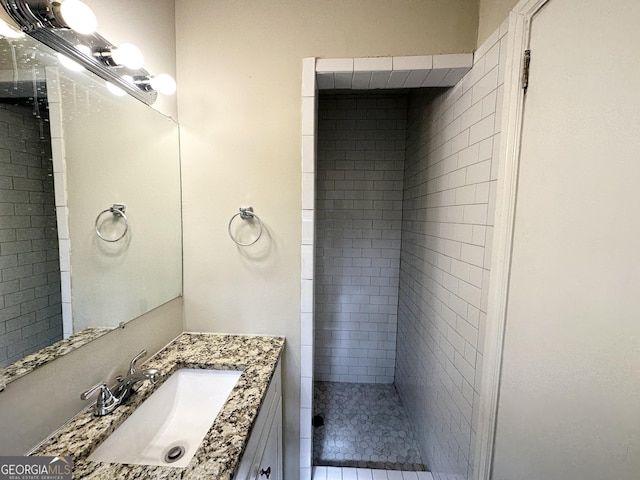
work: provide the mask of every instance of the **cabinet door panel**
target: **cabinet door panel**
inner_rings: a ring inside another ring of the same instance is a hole
[[[282,476],[281,459],[281,451],[282,421],[281,400],[278,400],[274,417],[268,434],[264,451],[262,456],[256,466],[255,471],[255,480],[281,480]]]

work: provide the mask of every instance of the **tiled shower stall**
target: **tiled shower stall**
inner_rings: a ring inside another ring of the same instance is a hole
[[[407,93],[393,94],[386,91],[382,94],[368,93],[342,95],[326,94],[319,96],[316,189],[316,254],[314,400],[314,412],[323,424],[314,427],[314,464],[372,468],[424,469],[406,414],[393,384],[396,353],[397,313],[401,239],[403,185],[407,110]]]
[[[472,479],[481,377],[500,134],[507,26],[506,22],[476,52],[471,70],[453,88],[335,94],[326,95],[313,89],[307,59],[303,84],[303,259],[301,478],[310,477],[309,403],[312,381],[394,384],[406,409],[423,459],[437,479]],[[355,59],[336,59],[332,85],[323,79],[326,88],[361,88]],[[388,77],[387,86],[401,75],[408,83],[414,74],[396,71],[392,68],[370,74],[370,83]],[[317,98],[317,161],[309,162],[316,133],[315,120],[304,113],[314,111]],[[315,276],[307,257],[315,242]],[[315,64],[319,84],[327,59],[321,68]],[[308,303],[308,295],[315,290],[315,304]],[[305,366],[311,353],[314,368]],[[351,60],[351,73],[343,65]],[[351,85],[343,85],[351,75]]]

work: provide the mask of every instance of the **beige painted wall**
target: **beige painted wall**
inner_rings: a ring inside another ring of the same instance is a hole
[[[80,401],[80,394],[98,382],[115,382],[115,376],[128,370],[130,360],[144,348],[148,351],[147,359],[182,332],[182,299],[178,298],[127,324],[124,329],[117,329],[9,384],[4,392],[0,393],[0,423],[2,430],[0,437],[0,455],[23,455],[93,401]]]
[[[507,17],[509,13],[518,2],[518,0],[479,0],[479,19],[477,45],[479,46],[492,34],[493,34],[500,25]]]
[[[303,57],[381,56],[473,52],[476,40],[477,2],[473,0],[338,1],[286,0],[271,3],[242,0],[176,0],[178,76],[183,170],[183,191],[186,329],[196,331],[283,334],[288,340],[284,363],[285,461],[288,478],[298,477],[300,342],[300,317],[301,142],[301,70]],[[265,236],[253,247],[239,248],[227,237],[227,223],[239,206],[251,204],[265,225]]]

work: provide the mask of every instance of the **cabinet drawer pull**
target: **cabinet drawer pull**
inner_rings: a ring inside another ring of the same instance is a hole
[[[269,466],[266,470],[262,469],[260,471],[260,476],[261,476],[265,475],[268,480],[271,473],[271,469]]]

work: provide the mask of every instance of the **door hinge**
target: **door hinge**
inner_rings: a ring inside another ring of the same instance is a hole
[[[522,81],[522,88],[526,93],[529,83],[530,59],[531,61],[531,51],[528,49],[524,51],[523,60],[523,67],[521,83]]]

